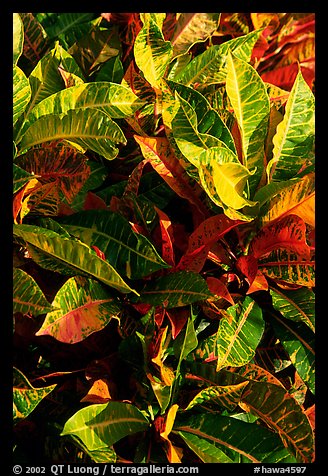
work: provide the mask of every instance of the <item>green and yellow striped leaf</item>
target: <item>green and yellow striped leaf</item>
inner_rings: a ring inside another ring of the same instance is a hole
[[[53,391],[56,386],[56,384],[47,387],[37,388],[33,387],[29,381],[23,373],[14,367],[13,370],[13,419],[15,423],[27,417],[36,407],[49,393]]]
[[[237,119],[241,135],[244,164],[251,172],[256,172],[250,179],[250,189],[253,194],[261,179],[265,164],[264,159],[264,146],[268,128],[268,123],[270,112],[270,103],[265,84],[264,83],[255,69],[245,61],[240,59],[230,53],[227,58],[227,66],[226,89]]]
[[[24,314],[31,314],[35,316],[46,313],[52,310],[52,305],[47,300],[42,291],[34,279],[26,272],[18,268],[14,268],[13,275],[13,312],[20,312]]]
[[[15,124],[19,118],[24,112],[30,100],[31,96],[31,90],[30,86],[29,81],[24,72],[16,65],[13,70],[13,124]]]
[[[173,428],[173,432],[178,434],[187,442],[190,436],[197,437],[190,440],[194,447],[196,442],[199,449],[205,454],[204,458],[211,457],[211,462],[233,462],[237,455],[243,458],[243,462],[254,463],[288,463],[295,462],[295,458],[290,453],[284,446],[278,435],[267,429],[255,423],[247,423],[238,419],[211,413],[200,413],[187,417],[184,415],[179,419],[177,418]]]
[[[80,440],[87,447],[89,451],[101,450],[111,446],[124,437],[139,432],[147,430],[149,426],[149,421],[137,407],[131,404],[120,402],[111,401],[105,404],[100,404],[90,405],[78,411],[65,423],[61,436],[66,436],[71,435]]]
[[[72,144],[76,144],[86,149],[92,150],[110,161],[118,155],[118,149],[114,144],[119,143],[126,144],[126,139],[120,127],[105,113],[96,109],[89,110],[87,114],[84,109],[68,110],[65,114],[51,114],[42,116],[37,120],[27,129],[22,138],[20,144],[20,154],[32,147],[47,142],[60,139],[68,141]]]
[[[134,53],[135,61],[138,67],[142,72],[146,80],[154,87],[159,87],[159,82],[165,73],[172,56],[173,48],[170,41],[165,41],[161,29],[155,21],[151,17],[147,17],[142,29],[141,29],[136,38],[134,44]]]
[[[313,394],[315,394],[315,334],[302,322],[292,322],[276,315],[271,320],[274,332],[288,354],[292,363],[300,377],[305,383]]]
[[[20,17],[19,13],[13,13],[13,67],[15,67],[23,51],[24,34],[24,30],[23,23]]]
[[[221,319],[217,335],[217,353],[218,357],[217,364],[217,371],[225,367],[230,366],[239,367],[249,362],[253,357],[263,334],[265,324],[262,315],[262,311],[258,304],[250,297],[246,297],[243,302],[229,307],[225,316]]]
[[[137,279],[148,275],[160,269],[170,267],[160,256],[152,244],[146,237],[139,233],[135,233],[132,229],[130,224],[125,218],[118,214],[105,210],[87,210],[75,214],[62,219],[60,223],[70,233],[89,246],[95,246],[103,252],[106,260],[122,274],[132,279]]]
[[[66,281],[57,293],[52,303],[55,310],[48,313],[41,327],[35,335],[51,335],[56,339],[64,343],[73,344],[81,341],[93,333],[102,329],[114,318],[118,318],[120,311],[120,307],[118,301],[98,282],[89,278],[79,277],[73,277]]]
[[[233,385],[215,386],[209,386],[197,393],[195,397],[189,402],[185,410],[189,410],[198,405],[202,405],[206,407],[206,403],[209,403],[213,408],[213,405],[217,405],[222,408],[222,407],[230,411],[234,410],[238,404],[245,387],[249,384],[247,381],[241,383]]]
[[[297,76],[287,101],[284,117],[277,127],[276,133],[272,140],[274,145],[273,152],[273,157],[268,164],[267,171],[269,181],[276,181],[287,180],[296,176],[300,169],[312,165],[314,161],[313,150],[315,130],[315,104],[314,95],[304,79],[300,71]]]
[[[260,36],[263,30],[259,29],[248,34],[225,42],[220,45],[212,45],[202,53],[198,55],[191,61],[186,66],[175,78],[176,81],[188,86],[198,83],[203,84],[220,83],[225,82],[227,71],[227,57],[230,51],[234,53],[235,56],[248,62],[250,60],[253,48],[256,42]]]
[[[14,236],[20,238],[31,245],[30,252],[39,265],[60,272],[68,272],[72,275],[79,274],[86,275],[90,275],[107,285],[114,288],[123,293],[133,292],[139,294],[129,287],[113,267],[106,261],[97,256],[95,252],[87,245],[75,239],[71,239],[67,236],[48,229],[32,225],[27,225],[15,225],[13,230]]]
[[[272,297],[272,301],[273,307],[287,319],[297,322],[302,321],[314,332],[315,330],[315,295],[313,291],[306,288],[302,288],[295,290],[284,290],[274,289],[270,288],[270,293]]]

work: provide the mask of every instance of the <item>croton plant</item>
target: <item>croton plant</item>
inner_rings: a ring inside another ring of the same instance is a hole
[[[75,462],[176,463],[310,463],[314,461],[314,300],[314,13],[13,13],[13,124],[14,354],[14,454],[17,461]]]

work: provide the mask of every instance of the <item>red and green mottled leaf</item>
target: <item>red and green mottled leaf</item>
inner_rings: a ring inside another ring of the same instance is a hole
[[[240,403],[239,404],[242,408],[255,414],[279,435],[281,439],[294,455],[298,462],[309,463],[313,461],[313,432],[307,417],[302,408],[298,405],[293,397],[283,387],[269,383],[250,381],[244,392]]]
[[[79,342],[89,336],[89,335],[102,329],[114,318],[118,318],[121,309],[116,299],[97,281],[82,277],[73,277],[64,284],[57,293],[52,304],[56,310],[48,313],[41,327],[35,335],[50,335],[62,342],[72,344]]]
[[[209,386],[197,393],[195,397],[189,402],[187,406],[184,410],[186,411],[192,409],[196,405],[206,405],[206,403],[210,403],[213,409],[213,405],[217,405],[231,411],[235,409],[239,402],[243,392],[248,383],[247,381],[241,383],[233,385],[217,386]]]

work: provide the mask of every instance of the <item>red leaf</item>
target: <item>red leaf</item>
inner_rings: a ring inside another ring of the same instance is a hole
[[[285,90],[290,91],[294,83],[299,70],[299,66],[297,62],[292,64],[283,66],[275,68],[273,70],[262,73],[261,76],[262,80],[271,84],[273,84]],[[314,70],[311,68],[301,65],[300,64],[300,68],[304,79],[311,89],[312,88],[314,79]]]
[[[268,283],[265,277],[262,273],[259,269],[255,277],[255,278],[246,293],[247,295],[257,291],[267,291],[269,288]]]
[[[154,207],[159,217],[159,221],[161,233],[162,241],[162,257],[166,262],[172,266],[175,266],[175,262],[173,246],[173,232],[171,222],[169,218],[165,213],[155,206]]]
[[[257,259],[253,256],[251,255],[245,256],[244,255],[239,257],[236,263],[236,266],[239,271],[244,275],[247,280],[249,285],[251,286],[257,274],[258,268]]]
[[[294,253],[300,257],[306,259],[310,259],[310,248],[306,241],[306,224],[298,215],[288,215],[280,220],[266,226],[259,231],[250,244],[250,252],[256,259],[265,255],[276,249],[281,248]]]
[[[176,268],[178,270],[182,270],[186,269],[191,271],[200,272],[206,260],[211,247],[220,238],[229,231],[242,222],[238,220],[231,220],[223,214],[219,214],[204,220],[189,237],[188,247],[186,252],[182,257]]]
[[[175,309],[165,310],[166,314],[170,321],[172,328],[172,338],[175,339],[183,328],[187,321],[190,314],[190,310],[189,307],[180,307],[179,309]]]
[[[90,247],[96,252],[97,256],[104,260],[106,260],[105,254],[97,247],[97,246],[93,245]]]
[[[209,289],[211,293],[212,293],[219,297],[223,298],[233,305],[235,304],[232,297],[229,292],[226,286],[220,279],[213,277],[207,277],[206,280]]]
[[[106,204],[103,199],[102,199],[94,193],[89,191],[88,191],[86,195],[86,196],[83,209],[85,210],[98,209],[108,209],[108,208]]]

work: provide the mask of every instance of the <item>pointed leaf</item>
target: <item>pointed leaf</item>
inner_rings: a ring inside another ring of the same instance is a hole
[[[177,22],[175,28],[172,38],[170,40],[173,47],[173,58],[186,53],[187,53],[192,46],[196,43],[203,42],[214,33],[218,26],[220,15],[219,13],[181,13]]]
[[[293,181],[288,185],[288,182],[284,182],[287,186],[277,193],[275,195],[268,203],[266,212],[262,215],[262,223],[263,225],[285,215],[291,214],[295,214],[301,217],[304,221],[314,227],[315,217],[315,180],[314,173],[309,174],[304,176],[301,180]]]
[[[20,17],[19,13],[13,13],[13,67],[15,67],[23,51],[24,33],[23,27],[23,23]]]
[[[185,269],[191,271],[200,272],[207,258],[208,253],[213,244],[221,238],[228,232],[240,223],[240,221],[233,221],[231,220],[223,214],[219,214],[206,219],[191,233],[189,237],[187,250],[182,257],[176,269],[181,270]]]
[[[237,384],[233,385],[215,386],[209,386],[197,393],[195,397],[189,402],[187,406],[184,410],[186,411],[192,409],[196,405],[202,404],[206,406],[207,401],[211,405],[211,409],[213,404],[225,408],[230,411],[232,411],[235,409],[239,402],[245,387],[249,384],[247,381]]]
[[[284,116],[282,121],[278,124],[275,136],[273,138],[273,157],[268,165],[270,180],[277,181],[286,180],[295,176],[303,166],[311,165],[313,161],[314,127],[315,118],[314,103],[314,95],[305,81],[301,72],[299,72],[288,98]]]
[[[23,187],[31,180],[34,178],[34,175],[27,172],[16,164],[13,164],[13,195],[17,192]]]
[[[19,118],[24,112],[30,100],[31,96],[31,89],[27,78],[22,70],[16,65],[13,70],[13,124],[15,124]]]
[[[278,434],[284,443],[295,456],[298,462],[311,463],[313,456],[313,432],[306,415],[302,409],[296,402],[294,398],[282,387],[270,383],[256,382],[250,381],[244,393],[240,404],[246,411],[250,411],[261,418],[264,422]]]
[[[231,50],[235,56],[246,61],[250,60],[253,47],[261,34],[263,29],[259,29],[248,34],[225,42],[220,45],[212,45],[202,53],[198,55],[182,70],[180,74],[176,76],[175,80],[186,85],[192,85],[196,83],[204,84],[219,83],[225,82],[227,71],[227,55]]]
[[[39,388],[34,388],[29,381],[22,372],[15,368],[13,370],[13,386],[13,411],[14,423],[22,419],[27,417],[36,407],[56,386],[56,384],[47,387]]]
[[[132,279],[137,279],[148,275],[160,269],[170,267],[162,259],[154,247],[146,237],[133,231],[128,221],[120,215],[106,210],[87,210],[62,219],[61,223],[65,229],[89,246],[96,246],[104,253],[107,261],[121,273]]]
[[[306,241],[306,226],[303,220],[296,215],[292,215],[292,214],[275,221],[273,224],[269,224],[261,229],[253,239],[250,244],[249,252],[256,258],[258,258],[267,254],[275,249],[280,248],[292,252],[305,259],[310,259],[310,255],[311,251],[309,246]]]
[[[35,316],[42,314],[44,314],[52,309],[52,307],[45,297],[42,291],[34,279],[29,274],[18,268],[14,268],[13,277],[13,312],[20,312],[24,314],[31,314]]]
[[[87,278],[79,277],[73,277],[64,284],[57,293],[52,303],[53,307],[58,309],[48,313],[41,327],[35,335],[51,335],[56,339],[64,343],[73,344],[81,341],[93,333],[102,329],[114,318],[118,318],[120,307],[117,301],[104,288],[101,284],[96,281]]]
[[[271,320],[275,335],[280,341],[289,356],[291,361],[300,377],[306,384],[312,393],[315,394],[315,352],[314,348],[315,344],[315,337],[313,332],[302,322],[294,322],[275,316],[275,318]]]
[[[284,446],[281,441],[278,435],[269,430],[254,423],[250,424],[237,419],[219,415],[202,413],[203,414],[195,414],[188,418],[177,420],[172,431],[177,432],[188,441],[189,434],[199,438],[200,447],[205,452],[209,451],[219,461],[229,462],[227,454],[231,454],[230,449],[247,459],[248,462],[256,463],[263,462],[267,463],[290,462],[295,462],[294,458]],[[213,448],[219,448],[217,454]],[[222,452],[227,455],[224,459]]]
[[[166,69],[171,59],[172,53],[172,46],[169,41],[165,41],[160,27],[149,17],[136,37],[134,44],[134,53],[136,64],[143,73],[145,78],[153,87],[157,87],[161,78],[164,76]]]
[[[75,110],[70,110],[66,113],[57,115],[51,114],[43,116],[34,122],[25,132],[20,143],[21,153],[34,146],[42,143],[60,139],[66,140],[92,150],[109,160],[114,159],[118,153],[118,148],[115,147],[115,143],[126,143],[125,137],[122,131],[116,123],[106,114],[97,109],[91,110],[86,114],[82,108]]]
[[[315,294],[311,289],[301,288],[296,290],[290,291],[287,290],[283,291],[276,289],[270,289],[270,293],[272,297],[272,303],[274,308],[286,318],[296,322],[300,321],[304,322],[314,333],[315,321]]]
[[[244,160],[245,166],[252,171],[256,168],[256,175],[250,179],[250,185],[251,191],[255,191],[257,185],[261,179],[264,168],[264,145],[268,127],[268,123],[270,111],[270,102],[265,85],[254,68],[246,62],[230,54],[227,60],[228,71],[226,81],[226,90],[230,100],[236,116],[241,134]]]
[[[24,28],[24,35],[23,54],[29,61],[31,65],[35,65],[41,58],[47,47],[49,43],[49,40],[47,34],[39,21],[35,17],[32,13],[20,13],[20,16],[23,22]]]
[[[112,445],[124,437],[147,429],[150,424],[143,414],[136,406],[127,403],[111,401],[105,404],[100,404],[90,405],[78,411],[65,423],[61,436],[71,435],[79,439],[90,451],[103,449]]]
[[[211,296],[211,294],[204,279],[199,275],[193,272],[181,271],[164,276],[151,283],[147,284],[143,290],[141,291],[140,302],[146,302],[153,305],[161,305],[167,308],[171,308],[184,306],[188,304],[206,299]]]
[[[314,259],[305,260],[292,253],[282,250],[275,250],[267,257],[259,259],[258,265],[262,272],[267,276],[276,280],[307,287],[311,287],[315,286],[315,263]]]
[[[227,315],[221,319],[217,335],[217,351],[218,355],[217,370],[229,366],[240,366],[249,362],[255,354],[255,351],[264,332],[264,322],[261,309],[257,303],[249,297],[246,297],[242,304],[238,304],[227,309]]]
[[[71,269],[71,274],[88,274],[108,285],[124,293],[133,292],[137,293],[127,285],[114,268],[107,262],[98,257],[95,252],[84,243],[74,240],[48,229],[32,225],[14,225],[14,235],[21,238],[28,243],[36,250],[35,259],[41,266],[45,266],[60,272],[61,268],[67,269]],[[49,267],[49,258],[53,265]]]

